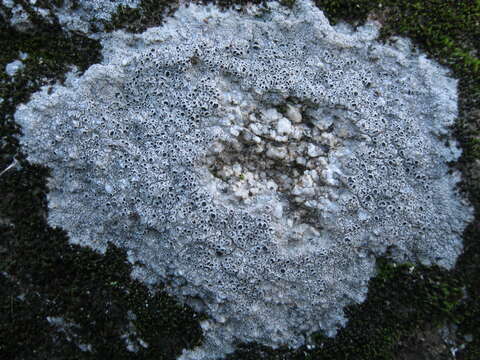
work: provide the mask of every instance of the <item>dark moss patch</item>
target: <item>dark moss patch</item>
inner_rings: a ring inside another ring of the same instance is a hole
[[[178,0],[142,0],[137,8],[132,8],[124,6],[119,6],[116,13],[112,17],[111,21],[105,23],[105,31],[111,31],[119,29],[125,29],[126,31],[138,33],[146,30],[147,28],[162,25],[164,17],[172,15],[178,7]]]

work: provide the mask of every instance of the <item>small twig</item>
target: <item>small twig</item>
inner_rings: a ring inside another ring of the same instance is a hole
[[[13,167],[17,165],[17,160],[14,158],[12,163],[6,168],[1,172],[0,171],[0,176],[1,176],[6,172]]]

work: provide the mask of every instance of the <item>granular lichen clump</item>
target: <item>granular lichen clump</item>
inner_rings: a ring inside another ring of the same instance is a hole
[[[308,335],[321,329],[331,336],[346,322],[342,308],[365,299],[368,280],[374,275],[375,258],[388,252],[396,261],[417,261],[451,268],[462,250],[461,235],[471,216],[471,209],[455,190],[459,177],[446,164],[457,159],[460,152],[449,130],[457,114],[456,80],[447,77],[447,71],[422,55],[412,51],[407,40],[397,39],[392,45],[379,44],[377,25],[370,23],[354,31],[343,24],[332,28],[322,13],[309,2],[301,1],[290,10],[273,3],[266,8],[249,7],[243,12],[220,12],[216,7],[192,5],[180,8],[173,19],[138,36],[118,31],[103,38],[104,60],[81,75],[70,74],[65,85],[42,90],[16,112],[16,120],[24,127],[21,141],[31,161],[50,166],[49,224],[67,229],[72,242],[105,251],[108,241],[125,248],[136,267],[133,275],[147,282],[168,281],[170,292],[197,309],[207,312],[212,319],[203,323],[206,341],[203,347],[183,354],[183,358],[211,358],[232,351],[235,341],[253,341],[275,347],[282,345],[297,347],[308,341]]]

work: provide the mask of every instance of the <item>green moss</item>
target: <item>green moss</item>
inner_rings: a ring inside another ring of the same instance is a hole
[[[131,8],[124,6],[119,6],[117,12],[112,17],[111,22],[105,22],[105,27],[106,31],[111,31],[119,29],[124,29],[128,31],[137,33],[142,32],[149,27],[158,26],[162,24],[164,17],[172,15],[178,6],[178,2],[169,0],[142,0],[140,4],[137,8]]]
[[[464,149],[466,153],[465,158],[467,155],[469,160],[478,159],[480,158],[480,138],[477,138],[473,137],[467,140],[464,144]]]

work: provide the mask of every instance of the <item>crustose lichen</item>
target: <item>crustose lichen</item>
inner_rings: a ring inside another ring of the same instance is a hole
[[[371,23],[355,31],[343,26],[331,27],[324,15],[308,2],[300,1],[291,10],[270,3],[271,11],[258,17],[256,7],[242,14],[193,5],[178,10],[176,18],[139,36],[117,32],[104,39],[104,60],[79,77],[72,74],[66,86],[57,86],[52,94],[42,91],[15,114],[25,133],[21,140],[31,161],[50,166],[49,222],[68,230],[71,241],[103,251],[109,241],[127,249],[132,260],[144,263],[133,274],[147,282],[169,281],[171,293],[211,315],[212,321],[203,323],[207,341],[202,348],[184,354],[185,358],[211,358],[231,351],[234,340],[253,341],[273,346],[301,346],[312,332],[321,329],[331,336],[345,321],[343,307],[363,300],[378,256],[389,250],[397,261],[407,260],[452,267],[461,249],[461,234],[472,212],[455,191],[458,176],[448,174],[447,162],[456,160],[460,154],[448,130],[456,115],[456,81],[446,76],[447,71],[409,48],[407,41],[400,39],[392,46],[376,42],[377,28]]]

